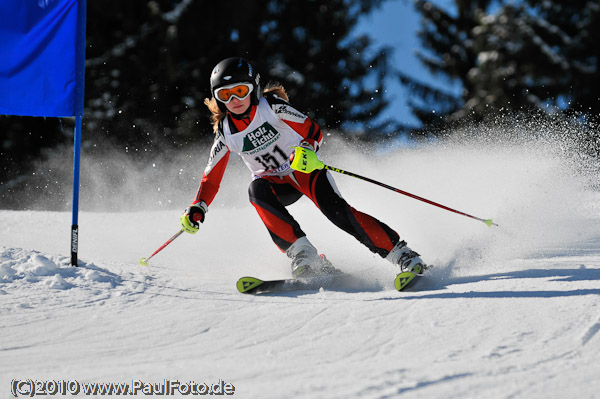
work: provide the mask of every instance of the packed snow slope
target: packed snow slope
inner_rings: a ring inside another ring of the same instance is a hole
[[[599,398],[600,394],[600,210],[596,176],[555,140],[491,139],[460,140],[382,151],[330,143],[320,155],[325,162],[378,180],[478,217],[492,218],[500,227],[492,227],[347,176],[334,175],[340,191],[350,204],[388,223],[435,268],[410,291],[397,293],[392,284],[396,269],[330,224],[306,198],[289,207],[313,243],[338,267],[361,278],[360,285],[326,287],[319,291],[246,295],[236,292],[235,281],[243,275],[274,278],[290,276],[289,260],[275,248],[246,196],[249,173],[234,160],[198,234],[181,236],[142,267],[137,262],[148,256],[179,229],[179,215],[195,195],[195,186],[177,190],[162,179],[135,187],[142,176],[126,176],[135,199],[110,192],[101,180],[85,183],[88,191],[106,193],[92,206],[89,198],[83,202],[80,217],[79,268],[69,267],[70,212],[0,211],[0,397],[11,397],[12,379],[160,384],[166,380],[212,384],[222,380],[235,388],[233,398]],[[206,151],[184,165],[201,176]],[[157,209],[150,206],[158,194],[169,192],[168,207]],[[122,208],[110,212],[93,210],[103,201],[123,204]],[[164,175],[181,173],[182,164],[162,164]],[[94,165],[87,164],[87,173],[93,176]]]

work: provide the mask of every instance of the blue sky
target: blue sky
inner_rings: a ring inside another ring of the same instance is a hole
[[[421,81],[428,82],[437,87],[450,87],[449,83],[440,77],[436,77],[430,74],[419,61],[415,55],[415,50],[420,47],[417,34],[420,24],[420,15],[414,10],[413,0],[388,0],[381,7],[370,14],[364,16],[357,27],[356,32],[368,34],[374,41],[374,45],[378,47],[383,45],[392,47],[394,52],[391,58],[394,68],[402,71],[408,75]],[[407,106],[408,90],[394,79],[388,79],[388,90],[387,95],[390,105],[380,118],[388,116],[409,125],[419,125],[418,121],[411,113]],[[434,0],[432,3],[451,11],[453,7],[453,0]]]

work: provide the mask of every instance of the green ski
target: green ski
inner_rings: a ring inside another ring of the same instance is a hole
[[[394,285],[397,290],[401,291],[414,284],[421,276],[416,274],[412,272],[406,271],[407,272],[402,272],[397,275],[394,281]]]
[[[237,282],[236,287],[240,293],[246,293],[250,294],[273,291],[312,290],[310,289],[315,289],[314,284],[311,284],[312,281],[307,279],[289,279],[267,280],[263,280],[253,277],[248,276],[240,278]]]
[[[243,277],[238,280],[236,286],[240,293],[246,293],[250,294],[272,292],[307,291],[317,291],[321,288],[328,289],[334,289],[341,286],[356,284],[357,280],[352,274],[340,273],[318,275],[304,278],[294,278],[271,280],[263,280],[249,276]]]

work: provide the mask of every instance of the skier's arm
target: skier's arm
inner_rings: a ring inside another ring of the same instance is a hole
[[[199,222],[202,223],[205,218],[205,214],[217,193],[230,156],[230,151],[226,145],[222,136],[220,134],[216,139],[211,149],[208,163],[203,173],[203,176],[194,201],[191,206],[185,210],[180,219],[181,226],[184,231],[193,234],[197,232],[199,228]]]
[[[310,118],[297,110],[284,100],[274,95],[271,95],[266,97],[273,110],[278,116],[283,121],[299,134],[303,137],[302,146],[310,147],[317,152],[323,140],[323,135],[319,126]]]
[[[203,173],[202,179],[193,204],[203,201],[208,206],[212,203],[218,191],[225,171],[227,166],[230,155],[230,150],[226,145],[222,135],[218,135],[211,149],[208,163]]]

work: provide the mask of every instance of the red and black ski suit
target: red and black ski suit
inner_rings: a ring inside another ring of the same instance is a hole
[[[303,195],[311,199],[324,215],[337,226],[353,236],[373,252],[385,258],[399,240],[399,235],[387,225],[372,217],[351,207],[341,196],[329,172],[325,170],[317,170],[308,174],[291,169],[289,158],[294,146],[310,144],[317,151],[323,139],[322,132],[316,123],[292,107],[284,100],[274,95],[268,95],[261,98],[258,105],[252,105],[248,112],[241,116],[230,113],[220,124],[200,186],[194,203],[202,201],[210,205],[218,191],[231,151],[238,153],[253,173],[254,180],[249,185],[249,198],[279,249],[284,252],[299,238],[305,235],[297,221],[291,216],[285,207],[295,202]]]

